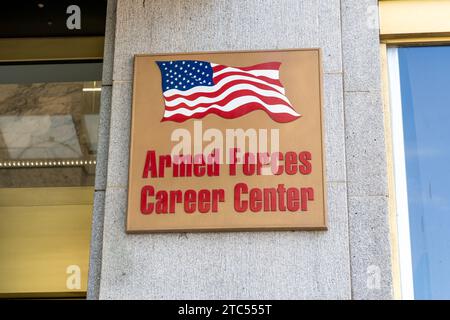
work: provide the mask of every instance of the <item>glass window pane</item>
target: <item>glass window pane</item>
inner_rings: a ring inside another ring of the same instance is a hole
[[[402,98],[404,139],[407,179],[408,205],[410,226],[415,299],[450,299],[450,171],[449,167],[450,163],[450,47],[446,46],[439,47],[414,47],[402,48],[398,49]]]
[[[98,120],[101,84],[101,63],[37,65],[14,65],[0,66],[0,188],[11,187],[44,187],[89,186],[94,184],[97,143]]]

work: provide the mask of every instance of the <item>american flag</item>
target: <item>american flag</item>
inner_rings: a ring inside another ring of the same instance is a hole
[[[269,62],[247,67],[231,67],[204,61],[192,60],[177,60],[175,61],[157,61],[162,77],[162,88],[165,105],[165,109],[162,121],[169,121],[182,122],[190,118],[200,119],[209,114],[214,114],[229,119],[237,118],[255,110],[263,110],[276,122],[289,122],[301,117],[294,109],[285,94],[285,90],[279,79],[280,62]]]

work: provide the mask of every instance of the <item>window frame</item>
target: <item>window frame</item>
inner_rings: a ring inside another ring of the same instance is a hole
[[[383,107],[384,111],[388,180],[389,202],[389,219],[391,231],[391,255],[394,295],[394,299],[414,299],[414,291],[412,267],[406,176],[404,145],[403,136],[402,108],[397,48],[410,46],[450,45],[450,14],[446,15],[445,12],[450,12],[450,0],[379,0],[380,56],[382,83]]]

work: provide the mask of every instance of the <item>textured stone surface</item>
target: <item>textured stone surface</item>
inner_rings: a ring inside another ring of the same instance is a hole
[[[102,85],[112,85],[113,64],[114,60],[115,35],[116,27],[115,20],[116,22],[116,14],[117,0],[108,0],[107,3],[106,24],[105,29],[105,36],[104,51],[103,64]]]
[[[129,145],[130,141],[131,111],[132,83],[128,82],[114,82],[112,93],[111,118],[110,123],[111,128],[110,133],[108,160],[107,187],[126,187],[128,182]]]
[[[191,1],[174,0],[130,1],[118,0],[115,46],[110,143],[107,184],[100,298],[107,299],[169,299],[283,298],[290,299],[313,298],[391,298],[388,214],[386,199],[382,110],[379,92],[378,31],[366,23],[375,1],[328,0],[242,1],[235,0]],[[324,76],[324,118],[327,165],[329,230],[320,232],[176,233],[168,234],[125,234],[125,225],[131,97],[132,64],[134,54],[172,52],[252,50],[320,47],[322,51]],[[380,288],[372,279],[380,271]]]
[[[345,139],[344,116],[343,108],[342,75],[340,74],[325,74],[323,78],[323,106],[325,145],[325,150],[327,181],[346,181],[345,146]]]
[[[322,50],[322,58],[324,67],[323,70],[326,73],[342,73],[342,58],[341,35],[341,31],[340,0],[326,0],[324,1],[318,1],[318,26],[319,46]]]
[[[346,131],[347,173],[349,195],[367,196],[372,195],[387,196],[387,182],[386,153],[384,139],[384,133],[383,110],[380,92],[346,92],[345,97],[346,109],[345,113]]]
[[[126,189],[112,188],[106,191],[106,213],[104,237],[103,260],[100,299],[272,299],[323,298],[350,298],[350,279],[346,198],[345,183],[334,183],[328,188],[329,204],[329,230],[317,232],[271,232],[151,234],[129,235],[125,234]]]
[[[381,86],[379,41],[378,14],[377,0],[341,0],[342,15],[342,43],[343,55],[344,77],[344,91],[361,91],[380,90]]]
[[[132,80],[132,63],[134,54],[150,53],[237,50],[249,50],[320,47],[323,43],[325,72],[336,72],[341,70],[340,29],[340,21],[338,1],[334,0],[323,1],[309,0],[260,1],[256,0],[221,0],[207,1],[156,0],[152,1],[135,1],[132,5],[126,1],[118,1],[117,33],[114,72],[113,80]]]
[[[392,279],[390,257],[390,245],[388,215],[388,201],[387,197],[355,197],[349,196],[350,244],[350,249],[352,260],[352,287],[353,299],[392,299]]]
[[[106,186],[107,172],[108,159],[109,139],[110,125],[111,107],[111,102],[112,86],[102,86],[101,99],[99,118],[98,139],[96,161],[95,186],[95,190],[105,190]]]
[[[103,259],[100,298],[337,298],[350,298],[350,278],[347,199],[345,183],[331,183],[328,188],[329,230],[320,232],[276,232],[151,234],[125,235],[126,189],[127,179],[131,93],[131,80],[133,55],[139,53],[182,52],[197,51],[318,47],[321,41],[328,42],[326,34],[319,37],[319,21],[322,32],[332,31],[338,38],[340,28],[339,15],[335,13],[336,1],[321,2],[319,9],[318,1],[266,1],[263,6],[260,1],[210,1],[209,2],[161,1],[118,2],[117,29],[115,43],[113,95],[106,205]],[[343,143],[342,117],[342,98],[337,77],[326,77],[325,90],[331,94],[325,103],[328,115],[336,118],[328,128],[336,131],[334,135],[329,134],[330,154],[340,154]],[[340,68],[339,38],[324,47],[324,68],[336,73]],[[334,170],[337,181],[342,178],[338,173],[342,166]],[[224,16],[229,17],[218,24],[216,18]]]
[[[87,299],[98,299],[99,295],[101,272],[102,251],[103,239],[104,212],[105,196],[105,191],[96,191],[94,194],[94,207],[92,217],[92,226],[91,235],[90,254],[89,267],[88,284]]]
[[[388,216],[387,190],[386,149],[385,151],[383,109],[380,91],[381,83],[381,71],[379,53],[378,13],[376,0],[364,0],[360,1],[342,0],[341,4],[344,87],[344,103],[348,191],[349,219],[352,280],[352,294],[354,299],[392,298],[391,264]],[[381,277],[380,289],[369,288],[378,273]]]

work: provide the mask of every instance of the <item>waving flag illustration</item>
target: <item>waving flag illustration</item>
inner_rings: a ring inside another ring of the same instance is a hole
[[[165,104],[165,109],[162,121],[170,121],[181,122],[193,118],[197,119],[202,118],[209,114],[215,114],[227,119],[234,119],[255,110],[263,110],[276,122],[289,122],[301,117],[294,109],[285,94],[285,90],[279,79],[280,62],[269,62],[247,67],[231,67],[204,61],[192,60],[178,60],[174,61],[157,61],[162,77],[162,87]]]

